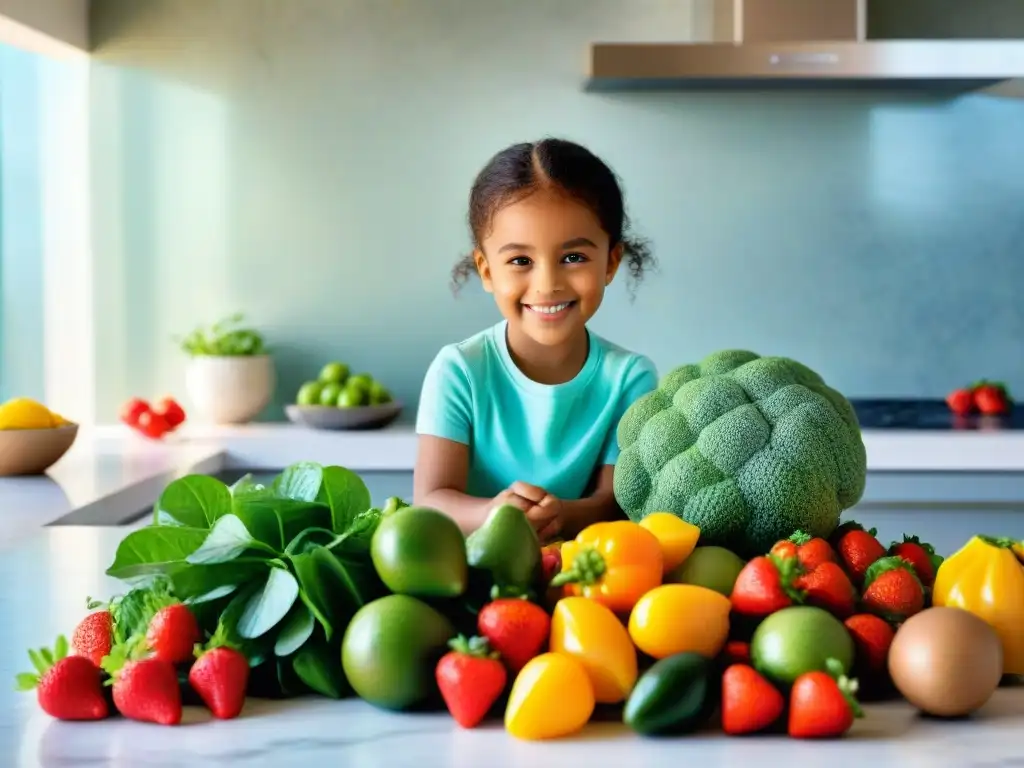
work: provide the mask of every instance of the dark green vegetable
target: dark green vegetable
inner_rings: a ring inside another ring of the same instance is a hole
[[[116,640],[122,642],[145,631],[154,603],[173,597],[190,605],[207,636],[221,627],[249,658],[254,686],[263,696],[289,696],[315,692],[328,696],[346,695],[351,691],[340,666],[340,642],[351,618],[361,607],[388,593],[369,557],[372,538],[382,517],[380,510],[371,508],[370,493],[359,476],[346,468],[303,462],[287,467],[272,483],[263,486],[248,475],[229,487],[213,477],[198,475],[185,476],[169,484],[155,504],[152,523],[125,536],[106,574],[131,584],[129,592],[111,601]]]
[[[658,660],[639,678],[624,707],[623,720],[627,727],[642,735],[655,736],[681,735],[695,730],[709,718],[718,702],[719,681],[713,661],[695,653],[683,652]]]
[[[494,586],[504,590],[509,588],[524,592],[536,584],[541,568],[541,547],[535,531],[523,511],[511,505],[501,505],[491,511],[482,526],[466,537],[466,550],[468,562],[471,567],[485,571],[490,575]]]
[[[381,519],[371,541],[371,557],[377,572],[383,582],[392,592],[421,597],[456,597],[466,590],[468,579],[465,540],[461,530],[452,518],[435,509],[411,506],[397,510]]]

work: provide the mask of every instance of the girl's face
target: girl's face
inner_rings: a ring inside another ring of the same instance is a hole
[[[621,244],[609,251],[609,236],[589,208],[554,190],[544,189],[502,208],[493,216],[490,231],[474,257],[485,290],[493,294],[500,311],[509,323],[510,331],[521,333],[540,345],[557,346],[570,343],[578,338],[602,301],[605,288],[612,281],[621,260]]]

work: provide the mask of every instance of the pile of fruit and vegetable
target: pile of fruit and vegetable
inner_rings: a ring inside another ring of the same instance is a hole
[[[890,543],[841,515],[864,491],[864,451],[852,408],[814,373],[792,361],[728,352],[674,371],[624,416],[618,433],[623,457],[616,470],[617,499],[630,518],[591,524],[570,541],[542,544],[522,510],[496,506],[481,528],[466,537],[444,512],[391,499],[375,508],[360,476],[343,467],[298,463],[264,486],[247,476],[230,487],[207,476],[188,476],[170,483],[156,504],[151,524],[127,534],[106,573],[125,582],[124,593],[91,608],[68,640],[29,653],[36,670],[17,679],[53,718],[94,721],[116,715],[169,726],[180,722],[183,704],[205,705],[216,718],[236,718],[248,697],[358,697],[368,705],[396,712],[447,711],[461,728],[500,719],[509,735],[529,740],[571,737],[593,720],[615,718],[640,736],[675,735],[718,729],[728,735],[775,732],[797,738],[837,738],[851,729],[867,699],[901,696],[932,716],[963,716],[981,707],[1005,678],[1024,674],[1024,545],[978,534],[944,560],[914,534]]]

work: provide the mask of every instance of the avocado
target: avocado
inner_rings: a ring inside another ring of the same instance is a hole
[[[522,510],[512,505],[501,505],[492,509],[482,526],[467,537],[465,546],[469,566],[489,573],[495,585],[499,587],[525,590],[534,585],[541,571],[542,556],[540,542],[533,527]]]
[[[464,536],[454,520],[436,509],[426,507],[408,506],[396,510],[381,518],[371,541],[371,558],[375,568],[383,583],[394,593],[427,598],[456,597],[464,592],[468,582],[468,569]]]
[[[419,599],[405,595],[393,594],[374,600],[358,610],[349,623],[342,641],[341,660],[345,675],[354,692],[365,701],[380,708],[396,711],[408,710],[436,698],[437,686],[434,672],[438,660],[448,650],[447,643],[455,634],[455,628],[445,616]]]

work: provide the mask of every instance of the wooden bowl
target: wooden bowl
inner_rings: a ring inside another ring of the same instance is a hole
[[[78,434],[78,425],[73,423],[59,427],[44,429],[22,429],[0,430],[0,477],[11,476],[38,475],[42,474],[63,457],[73,444]]]
[[[383,428],[395,420],[402,411],[402,403],[395,401],[378,405],[346,407],[285,405],[285,411],[289,420],[297,424],[319,430],[367,430]]]

